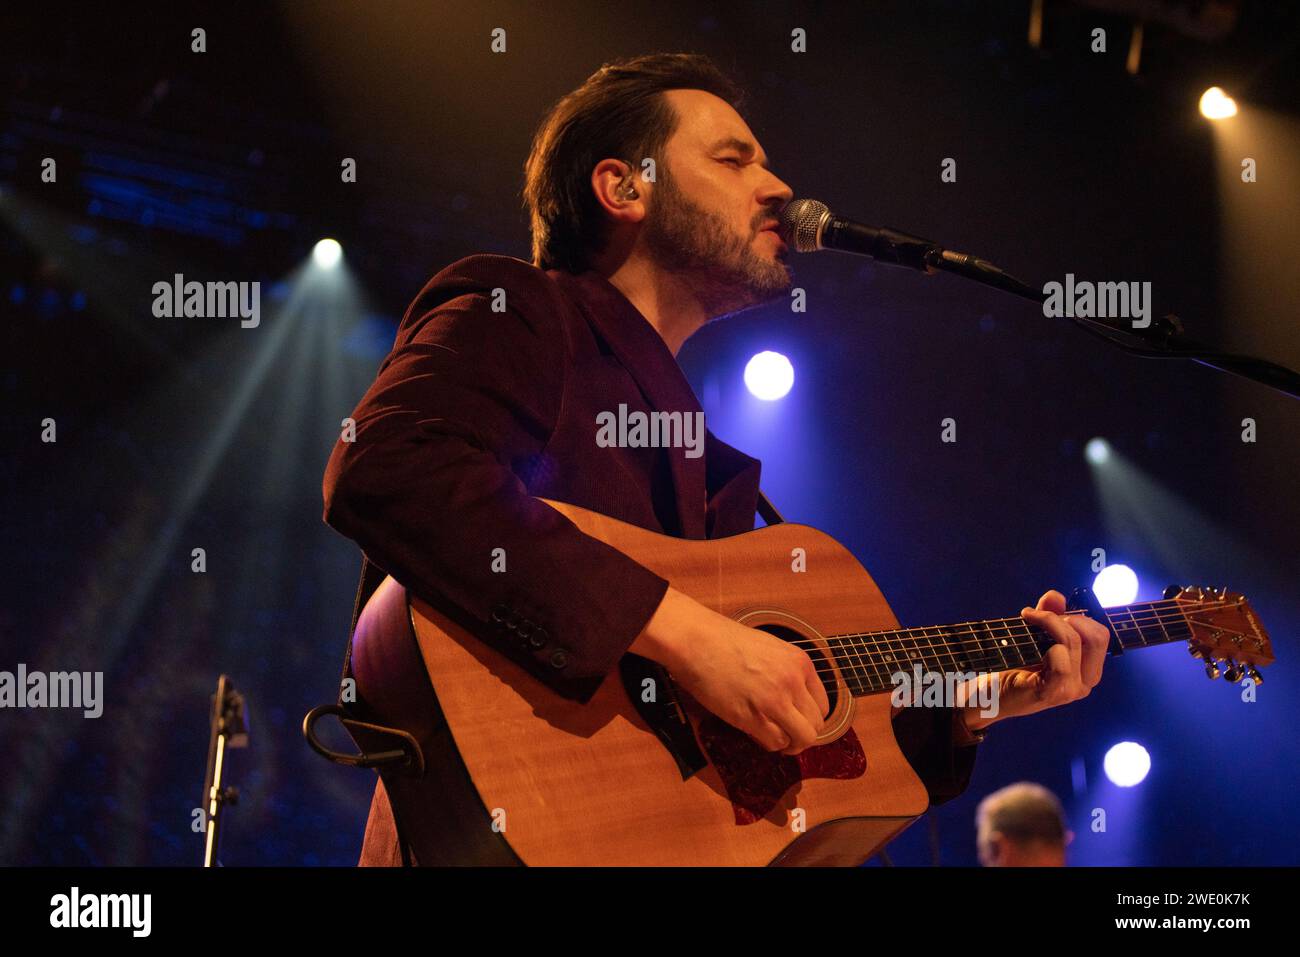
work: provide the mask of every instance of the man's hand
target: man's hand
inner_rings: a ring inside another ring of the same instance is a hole
[[[830,704],[812,659],[802,649],[765,632],[745,626],[706,607],[671,587],[657,611],[628,650],[666,665],[675,680],[709,711],[753,738],[767,750],[793,755],[812,745]]]
[[[1108,628],[1083,615],[1063,616],[1067,599],[1059,592],[1052,589],[1039,598],[1036,609],[1024,608],[1020,614],[1026,621],[1047,631],[1056,642],[1046,652],[1042,664],[1029,669],[1015,669],[996,675],[981,675],[979,681],[999,680],[998,715],[991,717],[981,715],[979,706],[967,705],[963,712],[966,726],[974,732],[1004,718],[1022,716],[1073,702],[1087,696],[1100,681],[1109,640]],[[974,683],[969,683],[965,687],[972,690]]]

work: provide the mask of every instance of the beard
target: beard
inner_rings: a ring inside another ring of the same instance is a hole
[[[754,251],[751,238],[737,236],[721,217],[692,202],[676,189],[669,176],[656,184],[649,216],[642,232],[647,248],[658,265],[688,283],[712,319],[772,300],[787,293],[793,287],[793,274],[789,267],[778,259],[765,259]],[[775,213],[768,213],[763,219],[771,219]]]

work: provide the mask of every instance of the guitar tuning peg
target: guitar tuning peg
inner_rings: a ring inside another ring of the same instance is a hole
[[[1243,667],[1228,658],[1227,663],[1229,667],[1224,673],[1224,679],[1230,683],[1235,684],[1241,680],[1245,673]]]
[[[1217,664],[1211,659],[1207,659],[1205,670],[1207,677],[1211,680],[1217,679],[1220,675],[1220,671]]]
[[[1261,685],[1264,680],[1257,670],[1254,665],[1249,665],[1246,672],[1256,686]]]
[[[1163,593],[1163,599],[1170,600],[1180,597],[1185,590],[1182,586],[1172,585],[1167,586]]]

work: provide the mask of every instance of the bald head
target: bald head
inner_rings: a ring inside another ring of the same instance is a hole
[[[1019,782],[988,795],[979,805],[976,813],[977,843],[981,863],[985,866],[1064,866],[1066,845],[1072,836],[1065,826],[1063,809],[1058,799],[1046,788],[1030,782]]]

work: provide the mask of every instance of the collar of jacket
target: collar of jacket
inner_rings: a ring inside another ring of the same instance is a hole
[[[554,279],[596,328],[637,384],[650,407],[661,412],[681,411],[684,415],[702,411],[698,399],[666,343],[650,323],[621,291],[595,270],[576,275],[550,269],[546,273]],[[718,506],[725,504],[726,513],[747,508],[751,528],[757,492],[760,463],[718,439],[706,429],[703,456],[688,459],[683,448],[667,449],[676,498],[677,511],[684,538],[712,537],[719,522]],[[729,514],[721,518],[724,525],[734,525],[736,518]]]

